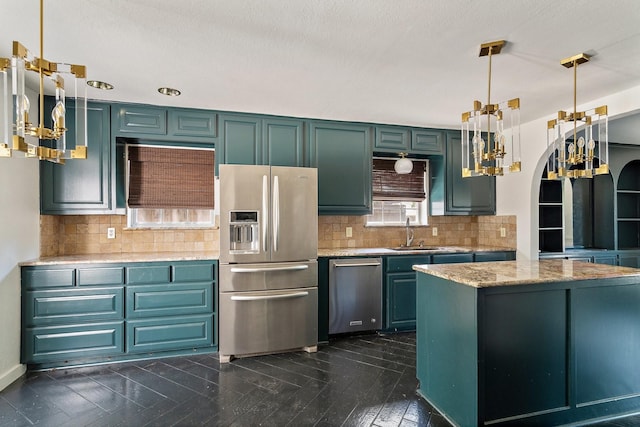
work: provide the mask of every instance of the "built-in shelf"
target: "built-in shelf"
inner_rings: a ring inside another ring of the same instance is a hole
[[[640,160],[635,160],[630,162],[622,169],[618,182],[616,194],[617,204],[617,219],[618,249],[635,249],[640,248],[640,181],[638,178],[640,175]]]
[[[564,249],[563,208],[562,191],[562,182],[560,181],[543,178],[540,185],[539,204],[539,249],[543,252],[562,252]]]

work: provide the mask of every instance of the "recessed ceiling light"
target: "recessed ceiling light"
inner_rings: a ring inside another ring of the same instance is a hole
[[[178,90],[173,88],[165,87],[158,88],[158,90],[159,93],[169,96],[178,96],[182,93]]]
[[[101,81],[93,80],[89,80],[88,82],[87,80],[87,85],[91,86],[91,87],[103,90],[111,90],[115,87],[114,86],[108,83]]]

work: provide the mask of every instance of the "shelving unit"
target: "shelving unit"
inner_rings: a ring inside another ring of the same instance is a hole
[[[634,160],[626,165],[622,170],[619,176],[616,194],[617,200],[617,219],[618,241],[618,249],[636,249],[640,248],[640,160]]]
[[[544,252],[562,252],[564,249],[563,207],[562,198],[562,182],[543,178],[541,181],[539,197],[539,249]]]

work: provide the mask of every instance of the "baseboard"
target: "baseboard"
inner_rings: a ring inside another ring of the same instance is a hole
[[[1,375],[0,376],[0,391],[1,391],[23,375],[26,371],[26,365],[19,364],[14,367]]]

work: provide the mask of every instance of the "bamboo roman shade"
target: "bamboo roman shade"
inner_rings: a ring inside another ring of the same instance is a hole
[[[388,200],[421,201],[425,199],[425,180],[424,176],[425,168],[425,163],[422,161],[414,161],[412,173],[406,174],[400,174],[396,173],[394,168],[395,160],[383,159],[373,159],[372,186],[373,196],[374,200]]]
[[[129,169],[129,183],[128,206],[134,208],[177,208],[214,209],[214,175],[215,155],[213,150],[202,150],[129,145],[128,149]]]

